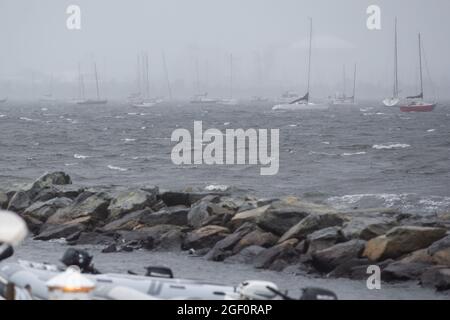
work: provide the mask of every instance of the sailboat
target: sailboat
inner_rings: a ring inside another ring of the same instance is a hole
[[[337,94],[333,100],[332,100],[330,104],[334,106],[339,106],[354,105],[355,103],[356,80],[356,69],[357,67],[355,63],[354,69],[353,88],[352,96],[348,97],[346,95],[346,79],[345,66],[344,64],[343,73],[343,81],[344,85],[342,94],[338,95]]]
[[[49,103],[50,102],[55,102],[56,100],[53,95],[53,75],[51,75],[49,87],[49,91],[42,96],[39,100],[41,102],[45,102]]]
[[[310,25],[309,46],[308,69],[307,90],[306,94],[302,97],[294,100],[288,103],[275,105],[271,110],[291,110],[295,111],[299,110],[324,110],[328,109],[328,104],[318,104],[310,102],[310,90],[311,68],[312,44],[312,18],[310,18]]]
[[[208,97],[208,92],[200,93],[200,79],[199,74],[198,61],[197,60],[195,64],[196,72],[196,84],[197,94],[196,94],[191,98],[190,103],[195,104],[215,104],[220,101],[216,99]]]
[[[152,107],[158,103],[162,102],[162,100],[160,99],[151,99],[150,96],[149,70],[148,55],[149,54],[143,54],[142,57],[143,80],[143,81],[145,88],[145,94],[144,98],[138,99],[132,103],[133,108],[134,107]]]
[[[238,104],[237,100],[233,98],[233,56],[234,55],[230,54],[230,98],[226,99],[222,99],[220,102],[220,104],[227,105],[236,105]]]
[[[256,64],[257,70],[257,77],[258,89],[261,91],[263,87],[263,67],[261,61],[261,56],[258,52],[256,55],[257,65]],[[269,101],[269,98],[263,96],[257,95],[256,95],[251,98],[251,102],[258,103],[266,102]]]
[[[423,75],[422,66],[422,47],[421,36],[420,32],[418,36],[419,50],[419,56],[420,78],[420,94],[413,96],[407,97],[406,103],[400,104],[400,110],[403,112],[429,112],[433,111],[436,106],[436,102],[428,102],[424,101]]]
[[[397,22],[397,18],[395,18],[395,29],[394,34],[395,32],[394,41],[394,82],[393,93],[392,97],[386,98],[383,100],[383,104],[388,107],[392,107],[398,105],[401,99],[400,100],[399,94],[398,73],[398,41]]]
[[[96,90],[97,98],[95,99],[84,99],[84,83],[83,78],[84,77],[80,76],[80,84],[82,92],[83,98],[82,100],[75,102],[79,105],[97,105],[106,104],[108,100],[104,99],[101,99],[100,97],[99,84],[96,63],[94,63],[94,69],[96,84]]]

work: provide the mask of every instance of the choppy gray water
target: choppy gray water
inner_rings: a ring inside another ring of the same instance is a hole
[[[81,106],[65,103],[28,103],[8,102],[0,105],[0,171],[1,187],[13,183],[30,181],[46,171],[62,170],[68,172],[78,184],[155,184],[165,188],[177,189],[189,186],[227,185],[260,195],[269,196],[292,194],[320,199],[339,207],[399,207],[407,211],[430,213],[450,210],[450,109],[445,102],[432,113],[411,114],[401,113],[397,108],[380,107],[376,102],[353,107],[336,107],[324,112],[289,112],[271,111],[271,104],[228,106],[201,106],[184,103],[166,103],[150,108],[133,108],[124,103],[111,103],[103,106]],[[177,166],[172,163],[170,156],[174,143],[169,140],[174,129],[183,128],[193,131],[193,120],[203,120],[203,129],[217,128],[223,131],[228,128],[280,128],[280,170],[277,176],[260,176],[258,166]]]
[[[102,254],[99,249],[93,246],[80,246],[79,248],[87,249],[94,257],[95,266],[103,272],[114,272],[125,273],[130,270],[144,274],[144,267],[151,265],[163,265],[171,268],[177,278],[198,279],[229,285],[236,285],[245,280],[263,280],[275,282],[281,289],[286,290],[293,296],[300,296],[302,288],[310,286],[327,288],[337,293],[340,299],[448,299],[449,295],[437,294],[433,290],[420,288],[415,282],[405,282],[393,285],[382,283],[381,290],[367,290],[366,281],[358,281],[343,279],[323,279],[300,275],[295,275],[291,272],[276,272],[264,270],[256,270],[252,266],[246,265],[206,261],[202,258],[193,258],[185,253],[173,252],[163,252],[137,251],[130,253],[124,253]],[[18,248],[14,259],[20,259],[52,263],[57,264],[68,246],[57,242],[26,241],[24,245]]]

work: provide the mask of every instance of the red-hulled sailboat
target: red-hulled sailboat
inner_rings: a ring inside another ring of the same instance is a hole
[[[423,79],[422,64],[422,48],[421,37],[420,33],[418,37],[419,43],[419,54],[420,76],[420,83],[421,93],[416,96],[407,97],[407,102],[399,107],[402,112],[429,112],[433,111],[437,104],[433,102],[428,102],[424,101]]]

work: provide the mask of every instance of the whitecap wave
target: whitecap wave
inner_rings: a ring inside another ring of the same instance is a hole
[[[87,156],[79,154],[74,154],[74,158],[77,159],[86,159],[90,157],[88,156]]]
[[[398,144],[380,145],[377,144],[372,146],[373,149],[382,150],[386,149],[386,150],[402,148],[408,148],[412,146],[408,144]]]
[[[126,170],[128,169],[115,166],[109,165],[107,167],[112,170],[123,171],[128,171]]]
[[[437,130],[433,129],[430,129],[426,131],[430,133],[432,132],[435,132]]]
[[[133,138],[125,138],[120,140],[123,141],[127,143],[129,142],[133,142],[137,140]]]
[[[228,190],[230,187],[226,185],[209,185],[204,188],[207,191],[219,191],[223,192]]]
[[[25,117],[21,117],[18,119],[22,120],[27,121],[35,121],[35,120]]]
[[[348,156],[359,155],[363,155],[367,153],[365,152],[357,152],[353,153],[343,153],[342,156]]]

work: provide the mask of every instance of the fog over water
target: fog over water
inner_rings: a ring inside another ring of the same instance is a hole
[[[284,90],[293,90],[301,93],[305,90],[308,28],[308,16],[314,20],[312,96],[325,97],[342,89],[342,67],[347,66],[347,82],[351,82],[353,64],[358,63],[358,96],[366,98],[379,98],[391,93],[393,73],[393,20],[397,15],[399,26],[399,70],[401,87],[405,95],[415,91],[417,84],[417,32],[422,32],[424,40],[426,94],[441,99],[450,98],[447,88],[450,84],[450,44],[448,40],[450,3],[446,0],[380,0],[375,3],[381,7],[382,27],[381,31],[369,31],[366,26],[366,8],[375,1],[357,0],[334,1],[330,0],[309,1],[291,0],[188,0],[150,0],[113,1],[107,0],[42,0],[38,1],[2,0],[0,4],[0,96],[7,96],[11,99],[37,98],[49,92],[60,98],[74,98],[77,93],[77,67],[79,62],[86,79],[87,92],[93,93],[93,61],[98,64],[102,95],[112,99],[123,99],[136,88],[136,56],[145,50],[149,54],[151,91],[157,96],[167,96],[167,86],[161,53],[165,52],[170,81],[174,98],[187,98],[199,90],[218,96],[228,95],[230,74],[229,55],[233,53],[235,97],[248,97],[255,95],[279,96]],[[81,7],[81,30],[67,30],[66,25],[66,9],[71,3]],[[200,86],[197,85],[196,64],[198,65]]]

